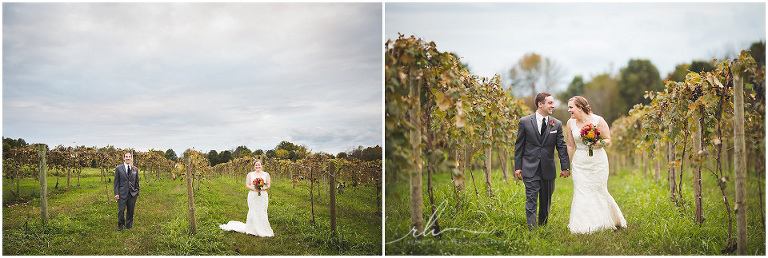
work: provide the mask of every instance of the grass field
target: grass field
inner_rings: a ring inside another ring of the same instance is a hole
[[[479,171],[473,171],[480,195],[476,196],[469,173],[465,173],[467,189],[463,192],[464,210],[458,210],[448,174],[434,175],[436,205],[445,202],[445,207],[438,221],[442,229],[453,228],[489,233],[473,233],[455,230],[444,231],[440,239],[429,235],[418,241],[412,235],[397,241],[410,232],[408,180],[397,183],[387,181],[385,221],[385,255],[430,255],[434,254],[445,255],[719,255],[726,245],[727,231],[727,216],[719,189],[710,175],[704,175],[703,208],[706,221],[701,229],[694,223],[693,190],[689,180],[685,184],[686,213],[670,201],[665,185],[621,169],[619,175],[610,175],[608,189],[621,209],[628,224],[627,228],[614,231],[605,231],[587,235],[572,235],[567,228],[573,192],[572,178],[558,178],[550,212],[549,224],[529,232],[527,228],[524,207],[524,186],[522,181],[503,182],[500,171],[494,171],[492,179],[494,198],[489,198],[486,193],[484,174]],[[748,253],[752,255],[765,255],[765,227],[760,215],[763,210],[759,206],[756,179],[748,182]],[[424,181],[424,219],[426,224],[431,214],[426,187],[426,175]],[[729,183],[728,195],[731,206],[734,202],[733,183]],[[734,215],[734,238],[736,220]]]
[[[8,207],[6,201],[10,188],[16,189],[10,181],[4,182],[3,235],[3,255],[337,255],[381,255],[381,211],[377,212],[376,189],[368,187],[347,187],[343,194],[337,194],[337,219],[338,237],[331,237],[328,200],[321,195],[315,199],[316,224],[310,223],[311,216],[308,181],[304,181],[294,189],[287,179],[276,178],[270,193],[269,220],[275,233],[274,238],[263,238],[219,229],[218,225],[232,220],[245,221],[247,211],[246,190],[242,179],[224,177],[201,181],[200,190],[195,192],[197,234],[190,237],[185,181],[161,180],[142,181],[132,229],[117,232],[117,205],[112,196],[112,183],[100,183],[99,170],[89,169],[78,188],[74,179],[71,188],[65,188],[66,179],[60,180],[59,190],[52,190],[56,180],[50,175],[48,179],[50,197],[48,201],[50,222],[44,227],[40,221],[40,198],[34,197],[25,202],[14,201],[15,205]],[[30,196],[39,191],[39,182],[32,179],[23,179],[20,184],[21,196]]]

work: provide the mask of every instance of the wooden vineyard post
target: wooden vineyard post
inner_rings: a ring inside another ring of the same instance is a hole
[[[733,73],[734,83],[734,142],[735,148],[733,154],[734,159],[735,187],[736,196],[735,201],[735,210],[737,221],[737,255],[747,255],[747,218],[746,214],[747,208],[746,179],[746,154],[744,124],[744,95],[743,90],[744,86],[743,79],[743,62],[737,61],[734,65]]]
[[[43,225],[46,225],[48,216],[47,209],[47,172],[46,155],[47,149],[45,144],[38,145],[38,150],[40,179],[40,185],[41,193],[40,191],[41,201],[41,221]]]
[[[492,159],[492,149],[489,145],[486,150],[485,155],[486,153],[486,158],[484,161],[486,183],[487,191],[489,198],[493,198],[494,196],[491,185],[491,175],[492,163],[491,165]]]
[[[501,146],[500,148],[499,146],[500,151],[496,152],[501,154],[500,158],[502,166],[502,172],[503,178],[506,183],[510,183],[507,174],[508,174],[509,166],[509,160],[508,151],[505,146]]]
[[[375,180],[377,191],[377,207],[376,214],[380,214],[382,210],[382,200],[381,196],[382,192],[382,184],[380,180],[380,178],[376,178]]]
[[[329,198],[329,191],[328,176],[323,176],[325,177],[322,177],[324,188],[323,186],[324,194],[324,198]]]
[[[668,151],[668,174],[669,190],[671,194],[671,199],[676,205],[680,205],[677,201],[676,185],[675,170],[676,166],[674,165],[674,161],[676,161],[675,150],[674,145],[670,142],[667,143]]]
[[[695,215],[695,221],[701,229],[704,219],[703,220],[702,197],[702,169],[703,161],[700,160],[703,153],[702,139],[703,137],[703,124],[700,118],[698,124],[698,129],[695,136],[694,143],[694,150],[696,154],[698,162],[698,169],[693,172],[694,176],[694,193]]]
[[[232,166],[227,166],[226,170],[227,168],[229,172],[229,173],[232,177],[234,182],[237,182],[238,180],[237,175],[233,171]]]
[[[195,191],[199,191],[199,182],[200,180],[199,176],[197,172],[193,172],[194,178],[194,185]]]
[[[309,167],[310,186],[310,190],[311,208],[312,218],[311,223],[314,223],[315,221],[314,201],[314,197],[313,190],[314,180],[312,170],[312,166]]]
[[[409,79],[409,98],[416,103],[409,112],[412,128],[409,133],[409,138],[412,149],[413,166],[409,174],[410,182],[410,219],[412,228],[421,233],[423,229],[423,210],[422,177],[422,166],[423,166],[421,145],[422,141],[421,126],[421,101],[420,99],[421,81],[414,82]],[[414,78],[409,73],[409,78]]]
[[[188,206],[190,221],[190,234],[192,235],[196,234],[196,220],[195,215],[194,198],[193,194],[194,194],[193,188],[191,162],[189,155],[185,155],[187,160],[186,173],[187,184],[188,200]]]
[[[658,156],[658,153],[655,158],[655,164],[654,179],[658,181],[659,179],[660,181],[661,165],[661,157]],[[660,146],[660,142],[657,138],[655,141],[655,146]]]
[[[336,236],[336,207],[335,188],[336,164],[334,160],[331,160],[328,167],[329,171],[329,177],[330,199],[329,203],[330,207],[330,227],[332,235]]]

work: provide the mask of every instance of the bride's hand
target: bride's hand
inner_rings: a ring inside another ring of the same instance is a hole
[[[602,139],[598,141],[593,145],[596,147],[607,147],[606,139]]]

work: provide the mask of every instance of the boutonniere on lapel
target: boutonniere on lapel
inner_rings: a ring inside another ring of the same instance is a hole
[[[549,122],[549,126],[552,127],[556,126],[555,125],[554,120],[550,120]]]

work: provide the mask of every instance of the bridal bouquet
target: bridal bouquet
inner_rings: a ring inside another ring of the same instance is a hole
[[[261,190],[264,185],[264,182],[262,178],[255,178],[252,183],[257,189]],[[258,195],[261,196],[261,192],[259,190]]]
[[[583,143],[588,146],[589,150],[589,156],[593,156],[593,146],[598,142],[603,139],[604,139],[601,135],[600,130],[594,124],[589,123],[582,127],[580,132],[581,138]]]

